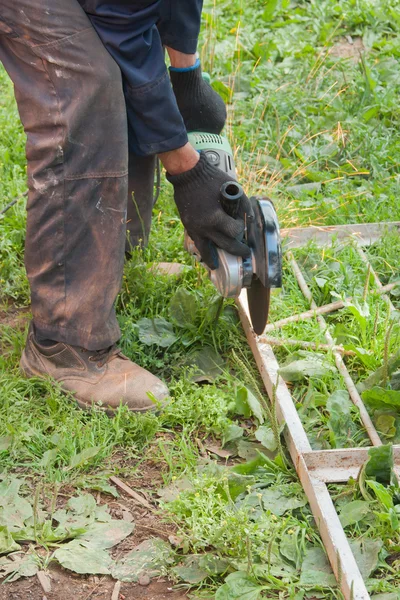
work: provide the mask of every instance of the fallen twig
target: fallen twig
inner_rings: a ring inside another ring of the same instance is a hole
[[[29,191],[25,191],[22,195],[19,196],[14,199],[9,203],[0,211],[0,215],[2,215],[4,214],[21,199],[26,196],[27,196],[28,192]]]
[[[116,581],[115,585],[114,586],[111,598],[111,600],[119,600],[120,591],[121,587],[121,581]]]
[[[110,479],[114,484],[135,500],[139,503],[145,507],[150,510],[154,510],[154,508],[147,500],[118,478],[114,476],[111,476]]]

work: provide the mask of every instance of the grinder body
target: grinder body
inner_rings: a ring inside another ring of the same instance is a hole
[[[254,219],[247,221],[243,241],[251,248],[251,257],[243,258],[232,255],[217,247],[218,259],[218,269],[209,270],[210,279],[221,295],[225,297],[237,297],[243,289],[247,289],[250,314],[255,332],[261,334],[267,322],[271,287],[281,287],[282,274],[279,226],[274,206],[270,200],[254,197],[250,199],[254,213]],[[231,177],[231,181],[222,187],[220,199],[222,207],[231,217],[235,218],[243,191],[237,181],[232,149],[227,139],[221,135],[199,132],[192,132],[188,134],[190,144],[197,150],[204,152],[210,163],[219,168]],[[185,249],[201,261],[199,253],[190,237],[185,231]]]

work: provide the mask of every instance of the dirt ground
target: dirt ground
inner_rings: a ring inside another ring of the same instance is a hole
[[[330,55],[334,56],[338,58],[347,59],[351,60],[353,62],[357,62],[360,60],[360,56],[365,50],[362,39],[359,37],[355,37],[347,36],[342,38],[335,44],[333,46],[330,51]]]
[[[1,585],[0,590],[0,600],[111,600],[115,583],[110,577],[84,577],[67,573],[58,567],[49,568],[49,574],[51,578],[51,592],[45,594],[39,582],[37,577],[20,580],[14,583]],[[172,584],[163,578],[146,587],[130,583],[122,583],[118,600],[144,599],[149,600],[182,600],[188,597],[184,593],[172,590]]]
[[[44,591],[37,577],[25,578],[12,583],[0,584],[0,600],[129,600],[133,599],[160,600],[182,600],[187,598],[185,591],[173,591],[174,583],[162,577],[154,580],[147,586],[131,583],[122,583],[118,596],[112,596],[116,582],[110,576],[82,576],[65,570],[56,564],[51,564],[47,573],[51,586],[51,592]],[[135,528],[133,533],[112,550],[112,558],[121,557],[143,541],[151,537],[157,537],[167,540],[170,535],[175,533],[174,528],[164,523],[156,505],[153,512],[144,507],[121,491],[120,497],[116,499],[101,494],[97,495],[97,503],[102,504],[107,503],[113,518],[121,518],[135,522]],[[124,479],[125,483],[149,501],[154,497],[154,491],[162,485],[162,480],[159,470],[151,463],[143,463],[143,475],[130,480]],[[75,491],[71,488],[70,493]]]

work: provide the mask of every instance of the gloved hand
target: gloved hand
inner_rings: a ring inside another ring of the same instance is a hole
[[[166,178],[174,185],[174,197],[182,221],[189,235],[195,244],[203,260],[212,270],[218,268],[218,257],[216,246],[236,256],[246,257],[250,255],[250,248],[242,241],[244,230],[244,219],[250,219],[255,218],[249,201],[246,195],[241,199],[238,218],[234,219],[224,211],[220,202],[220,193],[221,185],[233,179],[208,161],[205,153],[201,152],[199,161],[192,169],[177,175],[171,175],[167,173]]]
[[[201,131],[212,133],[220,134],[225,124],[226,118],[226,108],[224,102],[217,92],[203,78],[199,59],[194,66],[188,69],[178,69],[170,67],[170,75],[171,81],[177,102],[179,110],[183,118],[187,131]]]

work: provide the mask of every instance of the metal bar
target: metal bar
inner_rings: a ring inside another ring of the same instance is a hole
[[[345,302],[341,300],[332,303],[311,309],[302,313],[296,314],[269,324],[265,328],[264,333],[280,328],[288,324],[304,320],[311,319],[318,315],[327,314],[333,312],[342,308],[345,306]],[[349,297],[347,300],[348,301],[352,300]]]
[[[382,445],[382,442],[377,432],[361,398],[351,377],[344,362],[343,358],[338,351],[332,350],[337,368],[344,380],[352,401],[358,408],[360,412],[360,417],[373,445],[376,446]],[[317,308],[311,292],[297,263],[290,251],[288,255],[291,266],[301,290],[313,309]],[[334,346],[334,342],[327,325],[325,321],[321,315],[317,315],[317,319],[320,327],[323,332],[328,344]]]
[[[314,451],[302,454],[310,474],[321,481],[326,482],[347,482],[350,477],[356,479],[362,466],[368,459],[369,446],[362,448],[332,449],[328,450]],[[400,475],[400,445],[393,446],[394,462],[394,469],[396,474]]]
[[[270,398],[275,398],[277,418],[280,424],[285,423],[284,435],[293,462],[310,504],[311,509],[318,527],[333,570],[346,600],[370,600],[366,587],[345,535],[326,485],[311,474],[303,457],[303,452],[306,456],[314,454],[311,447],[286,384],[278,374],[279,366],[270,346],[259,341],[252,329],[250,321],[246,295],[244,290],[237,301],[241,321],[249,344],[257,364],[261,376]]]
[[[312,512],[317,525],[332,568],[345,600],[371,600],[367,589],[345,534],[326,484],[311,475],[306,466],[302,456],[299,464],[298,473],[305,492],[309,501]]]
[[[258,341],[256,336],[253,331],[250,320],[247,299],[247,294],[244,289],[237,300],[238,309],[247,340],[255,358],[256,362],[270,398],[276,395],[277,401],[276,412],[278,421],[280,425],[286,425],[284,435],[293,463],[297,464],[299,453],[304,452],[311,452],[312,449],[293,402],[291,395],[284,381],[279,375],[279,365],[274,355],[271,347],[267,344]]]
[[[286,248],[292,249],[304,246],[311,240],[319,246],[323,246],[331,243],[334,234],[339,241],[349,241],[349,239],[356,239],[357,243],[363,246],[370,245],[378,240],[385,231],[398,230],[400,233],[400,221],[394,221],[396,222],[382,223],[353,224],[334,226],[320,226],[302,227],[286,229],[281,229],[281,237],[285,242]]]
[[[338,345],[332,346],[328,344],[320,344],[315,342],[303,341],[294,339],[278,338],[274,338],[267,336],[260,336],[258,341],[268,344],[272,346],[294,346],[299,347],[304,349],[321,350],[329,352],[329,351],[336,350],[343,355],[348,356],[355,356],[356,354],[353,350],[345,350],[342,346]]]

